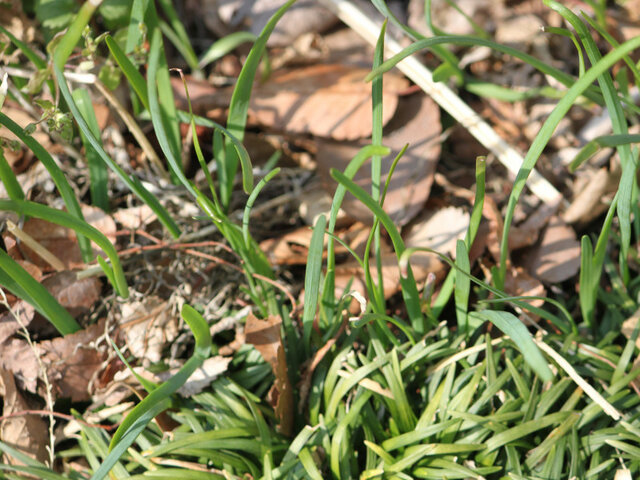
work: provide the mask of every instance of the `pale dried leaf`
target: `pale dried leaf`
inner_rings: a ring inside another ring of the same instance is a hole
[[[226,371],[233,357],[225,357],[217,355],[207,359],[203,362],[202,366],[198,368],[178,390],[178,393],[184,397],[190,397],[199,393],[210,385],[215,379]],[[176,373],[179,369],[171,369],[156,375],[158,380],[165,381]]]
[[[463,239],[469,226],[469,213],[461,208],[453,207],[447,207],[436,211],[425,211],[408,229],[404,236],[405,243],[407,247],[427,247],[437,251],[446,255],[455,256],[456,246],[457,239]]]
[[[40,462],[45,462],[48,458],[47,448],[48,442],[48,432],[45,420],[38,415],[23,415],[3,420],[0,424],[0,439]],[[2,415],[29,410],[30,406],[17,388],[13,375],[10,371],[0,368],[0,396],[3,406]],[[13,464],[22,464],[12,457],[7,455],[1,457],[2,463]]]
[[[546,283],[555,283],[564,281],[576,275],[580,267],[580,259],[581,249],[574,230],[566,224],[560,217],[553,216],[545,230],[540,243],[526,256],[526,264],[529,271],[540,280]]]
[[[100,370],[106,357],[104,353],[98,350],[95,341],[104,334],[104,319],[97,323],[75,333],[38,343],[37,348],[41,359],[47,370],[47,375],[52,387],[53,398],[69,398],[74,402],[90,400],[90,391],[91,382]]]
[[[276,416],[280,423],[280,428],[285,435],[291,435],[293,427],[293,413],[294,409],[292,388],[288,375],[285,352],[281,334],[281,318],[271,315],[265,320],[260,320],[250,313],[247,318],[245,326],[246,342],[253,345],[271,367],[276,379],[269,395],[272,405],[275,409]]]
[[[87,311],[97,302],[100,297],[102,282],[96,277],[89,277],[78,280],[76,272],[65,271],[52,274],[41,282],[53,296],[74,318]]]
[[[147,366],[161,361],[163,351],[167,344],[175,339],[178,334],[178,319],[171,315],[167,302],[156,296],[149,296],[140,301],[134,301],[128,302],[122,306],[121,328],[126,342],[132,355],[143,361],[143,365]]]
[[[13,373],[20,389],[35,393],[36,391],[38,378],[40,373],[37,359],[33,350],[24,339],[16,338],[8,338],[0,347],[0,368],[7,370]]]
[[[318,64],[290,70],[281,70],[273,74],[268,81],[256,87],[251,97],[251,110],[256,121],[262,126],[289,133],[308,134],[338,140],[354,140],[372,135],[371,101],[371,83],[363,82],[370,69],[336,64]],[[383,96],[383,123],[385,124],[392,118],[398,103],[397,93],[404,90],[408,84],[402,77],[392,74],[385,77]]]

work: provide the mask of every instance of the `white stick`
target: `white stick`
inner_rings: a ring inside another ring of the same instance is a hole
[[[523,157],[519,152],[501,138],[496,132],[450,89],[445,84],[434,82],[430,71],[415,57],[410,56],[398,63],[397,67],[473,135],[482,145],[495,154],[502,164],[514,174],[518,172],[523,162]],[[347,0],[320,0],[325,6],[331,10],[347,25],[359,34],[371,45],[375,45],[381,29],[357,7]],[[535,195],[547,204],[556,205],[562,200],[562,195],[543,177],[536,170],[532,170],[527,181],[527,185]],[[394,55],[400,52],[403,48],[394,40],[388,37],[385,41],[385,53],[390,56]]]

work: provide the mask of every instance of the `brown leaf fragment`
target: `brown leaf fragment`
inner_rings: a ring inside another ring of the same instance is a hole
[[[154,295],[146,296],[142,301],[131,301],[123,304],[120,328],[123,332],[125,340],[132,355],[141,360],[144,366],[162,361],[162,354],[166,345],[177,337],[179,333],[177,318],[171,314],[171,310],[168,306],[166,301]]]
[[[291,435],[293,431],[293,415],[294,409],[292,389],[288,374],[284,346],[281,335],[281,318],[272,315],[262,321],[249,312],[245,326],[246,342],[253,345],[271,367],[276,379],[269,396],[279,422],[282,433],[286,435]]]
[[[399,161],[391,179],[383,207],[397,225],[403,225],[407,223],[420,212],[429,196],[435,170],[440,153],[440,140],[441,126],[438,106],[430,98],[423,95],[414,95],[400,100],[397,114],[384,130],[383,145],[391,148],[392,154],[382,159],[382,186],[386,180],[394,157],[408,144],[408,149]],[[317,139],[317,155],[318,171],[327,189],[333,194],[337,185],[330,175],[330,169],[334,168],[342,172],[359,150],[370,142],[341,143]],[[342,205],[345,211],[354,218],[364,223],[371,224],[373,220],[371,212],[360,202],[347,193]],[[371,163],[369,159],[356,173],[354,181],[367,192],[371,192]]]
[[[564,281],[576,275],[580,267],[580,259],[581,249],[574,230],[570,227],[558,216],[553,216],[543,234],[541,241],[526,257],[526,264],[529,271],[538,279],[546,283],[556,283]]]
[[[19,323],[12,313],[8,311],[3,312],[0,316],[0,346],[11,336],[24,326],[24,327],[28,327],[34,317],[35,311],[34,307],[26,302],[19,300],[12,307],[13,312],[18,317]]]
[[[594,219],[606,210],[608,206],[604,200],[616,190],[620,176],[620,170],[618,169],[611,171],[605,167],[592,174],[587,174],[589,178],[579,183],[574,189],[576,193],[572,202],[563,215],[564,221],[568,223],[586,223]]]
[[[91,383],[100,370],[106,357],[104,353],[98,350],[94,343],[98,338],[104,334],[104,319],[97,323],[75,333],[39,343],[37,349],[42,361],[46,368],[49,380],[53,387],[52,391],[54,398],[69,398],[74,402],[89,400]]]
[[[124,209],[120,209],[113,213],[113,218],[125,228],[132,229],[143,228],[156,219],[156,215],[148,205],[142,205]]]
[[[371,104],[371,84],[363,81],[369,70],[364,68],[335,64],[318,64],[305,67],[275,72],[268,81],[256,87],[251,98],[251,109],[257,122],[261,125],[275,130],[290,133],[309,134],[341,141],[357,139],[370,136],[372,131]],[[398,102],[398,93],[406,88],[407,84],[403,77],[393,74],[385,78],[383,94],[383,124],[387,123],[395,112]]]
[[[505,280],[504,288],[507,293],[513,296],[536,296],[543,297],[546,295],[546,291],[543,285],[540,281],[533,277],[525,270],[521,267],[517,266],[508,270]],[[544,303],[544,299],[536,299],[534,300],[526,300],[527,302],[536,307],[541,307]]]
[[[102,282],[96,277],[90,277],[78,279],[76,273],[67,271],[52,274],[45,279],[42,283],[60,304],[67,309],[72,316],[76,318],[81,314],[89,310],[100,297]]]
[[[48,440],[48,432],[45,420],[38,415],[23,415],[5,419],[0,424],[0,440],[41,462],[48,460],[47,448]],[[18,389],[13,375],[10,371],[0,368],[0,396],[3,405],[2,416],[27,410],[31,408]],[[2,455],[1,463],[12,464],[22,464],[10,455]]]
[[[37,388],[37,383],[39,375],[39,368],[36,356],[33,350],[25,340],[20,338],[8,338],[0,347],[0,368],[10,371],[14,374],[19,387],[24,390],[35,393]]]

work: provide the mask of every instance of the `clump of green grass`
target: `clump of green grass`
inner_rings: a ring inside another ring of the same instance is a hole
[[[288,370],[292,385],[308,385],[308,395],[298,388],[293,413],[295,432],[291,438],[281,434],[274,409],[262,398],[271,381],[270,370],[253,347],[245,346],[236,355],[231,372],[188,400],[173,394],[211,353],[210,325],[192,308],[186,305],[181,314],[195,336],[195,351],[176,375],[159,386],[140,379],[149,395],[126,416],[109,418],[120,425],[114,435],[82,424],[76,447],[57,453],[60,458],[83,457],[87,467],[61,475],[1,441],[0,450],[22,462],[22,466],[0,464],[8,479],[22,472],[41,478],[245,478],[447,478],[609,478],[623,466],[634,475],[640,470],[640,426],[636,380],[640,370],[634,363],[638,328],[625,340],[620,335],[620,323],[637,309],[638,282],[632,279],[627,263],[632,237],[638,230],[636,175],[638,151],[628,145],[638,138],[627,134],[627,119],[636,113],[607,71],[622,58],[637,80],[637,69],[628,55],[640,46],[640,38],[619,45],[610,40],[612,50],[602,57],[584,21],[556,2],[544,2],[562,14],[577,33],[556,30],[573,38],[578,48],[584,48],[592,66],[575,79],[529,56],[490,41],[483,36],[417,38],[417,32],[406,30],[417,41],[403,52],[383,63],[384,25],[376,47],[373,73],[373,131],[371,145],[362,149],[345,170],[330,172],[339,185],[328,218],[320,216],[314,227],[305,279],[306,295],[301,319],[293,317],[286,299],[272,287],[273,271],[249,232],[250,211],[261,189],[279,170],[274,168],[254,187],[250,158],[241,143],[252,85],[270,33],[291,2],[280,8],[256,40],[236,85],[226,128],[174,107],[162,34],[172,40],[194,71],[209,61],[213,53],[198,61],[168,1],[159,2],[169,22],[160,21],[153,2],[135,1],[132,5],[124,42],[107,35],[104,42],[141,108],[147,113],[174,182],[183,186],[244,262],[247,293],[257,314],[280,316]],[[435,303],[425,307],[408,262],[416,249],[407,249],[397,228],[382,208],[388,186],[380,183],[381,162],[387,161],[389,151],[382,143],[382,74],[409,54],[430,47],[448,66],[439,73],[451,72],[474,93],[492,94],[498,90],[469,81],[456,66],[456,57],[443,47],[448,44],[486,46],[514,56],[553,76],[568,87],[527,153],[509,198],[502,241],[502,258],[491,285],[473,276],[468,254],[481,222],[485,171],[483,158],[476,163],[476,197],[466,238],[458,242],[455,261]],[[608,106],[616,136],[593,140],[575,162],[575,167],[599,146],[617,145],[624,175],[593,250],[589,236],[583,237],[579,318],[554,299],[546,299],[553,309],[531,307],[523,298],[508,297],[502,290],[509,254],[507,241],[515,207],[529,175],[558,124],[580,97]],[[104,201],[106,167],[114,171],[144,203],[150,206],[173,237],[181,235],[176,222],[136,178],[128,176],[104,151],[91,121],[92,109],[82,94],[70,94],[63,68],[93,13],[85,6],[46,64],[26,45],[12,39],[34,66],[53,75],[89,155],[94,202]],[[0,208],[31,216],[44,216],[79,232],[86,260],[91,262],[90,238],[104,250],[110,261],[97,259],[119,296],[127,297],[126,278],[112,245],[84,223],[77,202],[64,175],[40,145],[1,113],[0,122],[12,130],[50,171],[69,214],[28,202],[5,161],[0,156],[0,176],[12,199],[0,201]],[[357,259],[365,269],[369,301],[357,319],[346,319],[344,311],[350,297],[335,298],[334,234],[338,210],[347,191],[371,209],[375,218],[364,257]],[[64,335],[80,326],[14,262],[0,251],[0,283],[32,304]],[[372,276],[368,261],[380,262],[382,228],[392,241],[402,273],[401,287],[406,316],[389,316],[384,300],[382,278]],[[209,192],[201,192],[183,173],[180,162],[179,123],[186,120],[192,127],[195,153],[206,174]],[[217,184],[210,175],[195,131],[196,125],[215,127],[213,150],[218,166]],[[248,199],[241,226],[229,219],[230,195],[239,169]],[[549,321],[558,331],[534,336],[515,313],[528,311]],[[363,191],[351,179],[367,159],[372,158],[372,192]],[[151,420],[164,410],[179,426],[169,435]],[[493,295],[491,301],[470,305],[472,282]],[[437,323],[452,295],[457,318]],[[134,60],[146,53],[147,79],[140,74]],[[606,293],[600,289],[603,270],[614,288]],[[617,265],[608,255],[613,242],[621,252]],[[610,306],[598,321],[601,298]],[[621,235],[612,237],[616,214]],[[144,37],[150,40],[148,53],[141,48]],[[247,39],[241,36],[229,41],[232,46]],[[384,2],[375,1],[377,7],[388,13]],[[600,31],[600,19],[589,26]]]

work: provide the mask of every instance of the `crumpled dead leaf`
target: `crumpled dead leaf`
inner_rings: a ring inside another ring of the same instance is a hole
[[[47,424],[42,417],[35,415],[23,415],[3,420],[0,424],[0,439],[29,456],[41,462],[48,460],[47,446],[48,442],[48,435]],[[3,407],[2,412],[3,416],[27,410],[31,408],[16,386],[13,374],[7,370],[0,368],[0,396]],[[2,455],[1,462],[8,464],[22,464],[10,455]]]
[[[102,283],[98,277],[90,277],[78,279],[76,273],[67,271],[53,273],[41,282],[60,304],[75,318],[81,314],[89,310],[100,297]]]
[[[162,353],[166,345],[178,336],[178,319],[171,315],[166,301],[152,295],[146,297],[141,301],[131,301],[122,305],[122,314],[120,326],[125,340],[132,355],[141,360],[144,367],[162,360]]]
[[[270,400],[280,424],[281,432],[289,437],[293,432],[293,417],[294,407],[292,389],[288,374],[284,345],[281,336],[281,318],[271,315],[265,320],[260,320],[250,312],[246,319],[245,330],[246,342],[254,346],[270,366],[276,378],[273,386],[269,393]]]

